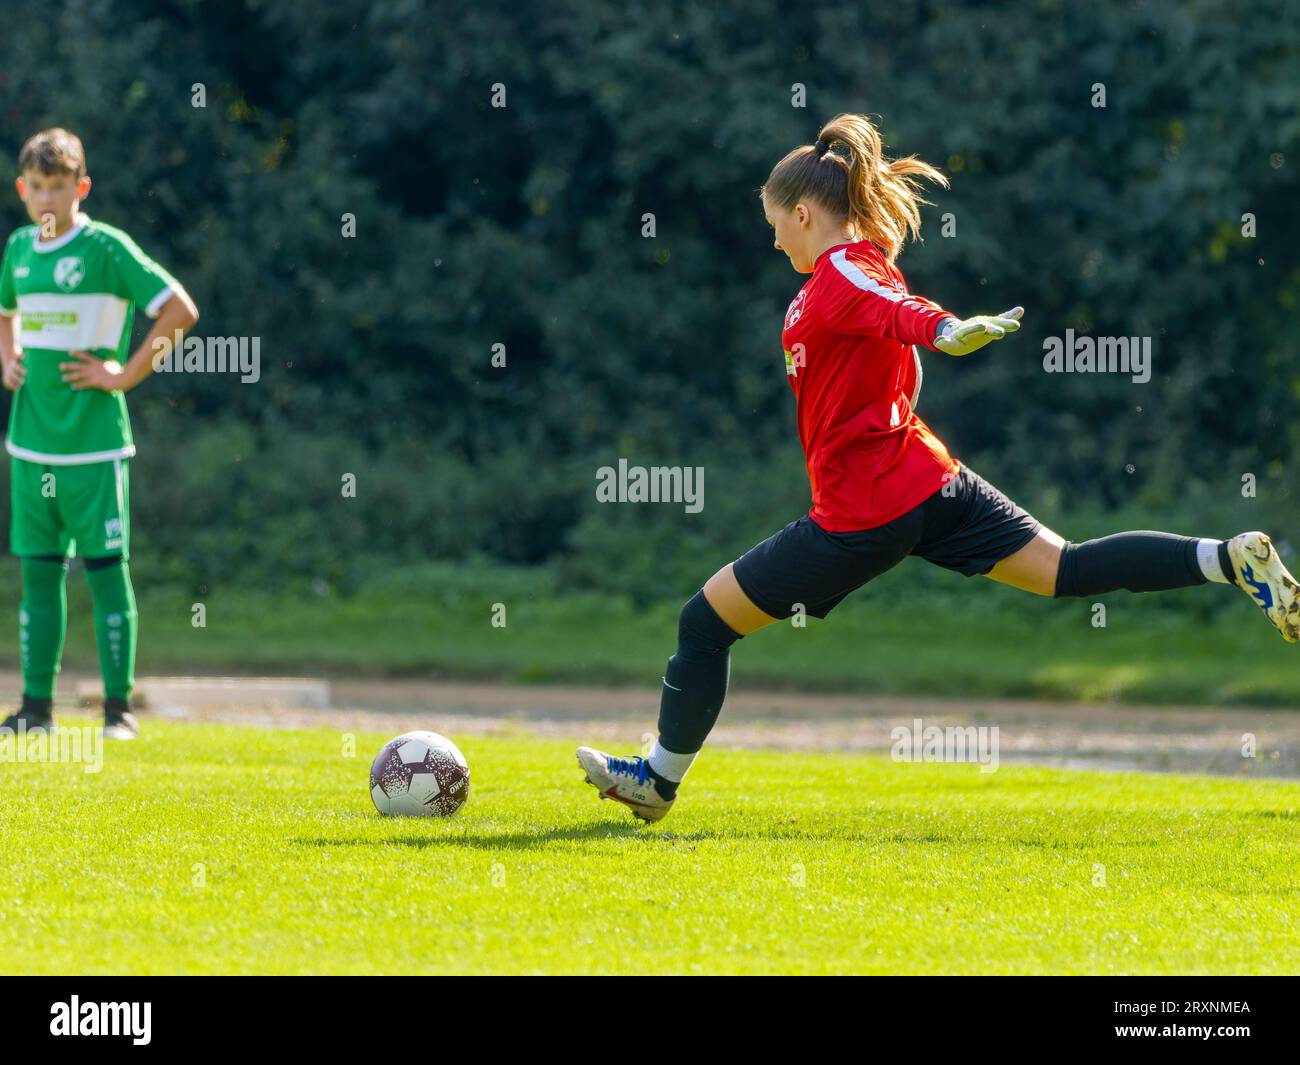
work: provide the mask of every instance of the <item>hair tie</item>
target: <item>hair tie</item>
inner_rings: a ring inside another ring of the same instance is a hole
[[[830,150],[830,143],[819,137],[814,147],[819,158],[823,156]]]

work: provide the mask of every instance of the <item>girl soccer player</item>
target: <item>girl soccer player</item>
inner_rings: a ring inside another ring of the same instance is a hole
[[[764,215],[796,273],[812,275],[786,310],[782,340],[811,487],[811,510],[718,571],[680,611],[677,652],[667,661],[656,742],[648,757],[618,758],[584,746],[576,752],[588,782],[647,822],[663,819],[720,712],[728,685],[730,644],[797,611],[823,618],[851,592],[912,554],[967,576],[979,574],[1034,594],[1059,597],[1096,595],[1116,590],[1155,591],[1213,582],[1235,585],[1249,595],[1288,642],[1300,640],[1300,589],[1264,533],[1246,532],[1226,541],[1147,531],[1123,532],[1079,544],[1063,540],[951,454],[914,412],[922,377],[914,344],[962,357],[1019,329],[1022,308],[963,320],[908,290],[895,261],[905,241],[919,230],[920,177],[946,186],[943,175],[917,158],[886,159],[879,133],[864,115],[839,115],[822,129],[815,144],[797,147],[776,164],[761,192]]]

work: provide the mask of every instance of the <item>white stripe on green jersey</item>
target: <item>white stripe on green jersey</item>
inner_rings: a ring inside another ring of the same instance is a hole
[[[29,461],[65,465],[107,461],[135,454],[124,394],[93,389],[74,390],[61,379],[60,363],[68,361],[66,352],[80,350],[125,364],[128,359],[135,308],[140,307],[153,318],[179,286],[172,276],[146,256],[127,234],[80,214],[72,229],[53,241],[41,242],[37,225],[22,226],[9,236],[0,268],[0,314],[18,317],[17,343],[25,352],[26,378],[13,399],[6,448],[12,456]]]

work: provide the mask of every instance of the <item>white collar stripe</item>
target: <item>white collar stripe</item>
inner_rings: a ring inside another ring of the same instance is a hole
[[[62,235],[48,242],[41,240],[38,235],[33,241],[33,250],[43,253],[56,250],[66,245],[82,232],[90,221],[89,217],[83,213],[78,213],[75,225]]]
[[[841,249],[831,254],[831,262],[842,275],[857,287],[894,302],[905,301],[908,296],[882,285],[866,274],[855,264],[848,260],[845,249]]]

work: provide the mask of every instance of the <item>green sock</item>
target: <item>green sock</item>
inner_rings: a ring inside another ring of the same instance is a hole
[[[107,566],[85,569],[86,577],[92,592],[96,638],[106,698],[129,698],[133,687],[137,637],[137,611],[127,562],[122,561]]]
[[[67,614],[66,582],[67,562],[23,557],[21,561],[22,593],[19,619],[21,664],[24,694],[37,698],[48,699],[53,697],[56,677],[59,670],[66,630]]]

